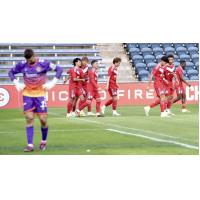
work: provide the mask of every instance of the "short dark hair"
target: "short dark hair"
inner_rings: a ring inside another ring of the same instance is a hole
[[[161,61],[163,61],[167,63],[169,62],[169,61],[167,56],[162,56],[161,59]]]
[[[168,56],[168,60],[170,58],[174,58],[174,55],[173,54],[169,54]]]
[[[120,62],[121,62],[121,58],[117,57],[113,59],[113,64]]]
[[[180,64],[186,63],[186,61],[182,59],[180,60]]]
[[[33,49],[25,49],[24,53],[24,57],[27,59],[30,59],[33,55],[34,57],[34,53]]]
[[[83,58],[82,56],[82,61],[86,61],[89,62],[89,61],[88,57],[84,56]]]
[[[92,60],[91,63],[92,66],[95,62],[99,62],[96,60]]]
[[[82,61],[81,60],[80,58],[75,58],[73,61],[73,65],[75,66],[78,61]]]

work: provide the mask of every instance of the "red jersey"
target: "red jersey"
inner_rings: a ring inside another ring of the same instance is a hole
[[[88,71],[88,76],[87,89],[91,91],[98,91],[98,73],[92,69]]]
[[[85,76],[84,75],[81,69],[80,68],[72,67],[69,69],[69,74],[70,78],[69,83],[69,87],[74,88],[81,88],[82,86],[82,82],[74,81],[74,78],[78,78],[81,79]]]
[[[183,70],[182,66],[178,66],[175,71],[178,81],[177,83],[176,81],[176,86],[183,87],[183,83],[182,79],[184,71]]]
[[[174,72],[175,68],[174,64],[172,65],[166,65],[164,68],[164,76],[166,81],[167,79],[167,83],[164,84],[168,87],[173,87]]]
[[[152,73],[154,77],[154,86],[155,88],[159,88],[159,87],[163,86],[164,82],[163,83],[164,73],[164,68],[159,64],[157,64],[153,69]]]
[[[81,68],[83,72],[85,80],[86,79],[87,80],[88,78],[88,72],[89,68],[86,64],[86,66],[82,66],[82,68]],[[86,87],[87,85],[87,81],[84,81],[86,82],[82,82],[83,87]]]
[[[117,69],[118,68],[113,65],[111,65],[108,70],[108,75],[110,79],[109,80],[109,88],[118,89],[118,86],[116,82],[118,73]]]

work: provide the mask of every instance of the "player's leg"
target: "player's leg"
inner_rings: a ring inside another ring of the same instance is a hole
[[[186,109],[186,94],[184,89],[182,89],[182,111],[183,113],[190,112],[190,111]]]
[[[75,90],[73,89],[69,89],[69,97],[67,105],[67,113],[66,117],[71,117],[71,114],[73,107],[75,99]]]
[[[160,96],[160,105],[161,117],[168,117],[167,113],[165,112],[166,108],[166,98],[165,93],[164,95],[161,91]]]
[[[172,113],[171,109],[173,102],[173,89],[170,89],[170,92],[168,96],[167,97],[166,111],[169,115],[174,115],[176,114]]]
[[[91,102],[91,98],[84,99],[86,98],[82,95],[81,94],[78,108],[76,111],[77,116],[80,117],[81,115],[81,111],[90,104],[91,104],[92,100]]]
[[[95,101],[96,99],[96,116],[99,117],[103,117],[103,114],[102,116],[100,112],[101,108],[101,98],[99,92],[94,92],[93,96],[94,96]]]
[[[80,98],[76,97],[75,98],[73,101],[73,106],[71,116],[74,117],[75,117],[75,113],[77,105],[78,99]]]
[[[113,100],[112,95],[113,97],[112,92],[112,90],[110,89],[108,89],[109,96],[112,97],[110,99],[106,101],[106,102],[101,108],[102,115],[103,114],[105,114],[105,111],[106,107],[107,107],[112,104],[113,104]]]
[[[34,99],[35,103],[35,108],[36,106],[35,113],[37,114],[40,121],[41,127],[41,134],[42,138],[39,146],[40,150],[45,150],[47,141],[48,132],[47,115],[47,106],[46,97],[38,97]]]
[[[34,134],[34,126],[33,128],[34,122],[34,114],[33,110],[35,109],[33,99],[32,97],[23,96],[24,112],[25,117],[26,121],[26,133],[27,143],[27,147],[23,150],[26,152],[30,152],[34,150],[33,140]]]
[[[112,108],[113,112],[113,116],[118,116],[121,114],[117,113],[116,109],[117,111],[117,104],[118,100],[117,93],[117,89],[114,93],[113,100]]]

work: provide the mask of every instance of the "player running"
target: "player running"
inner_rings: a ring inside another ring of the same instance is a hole
[[[187,86],[191,87],[191,86],[183,77],[183,73],[185,69],[186,65],[186,61],[185,60],[181,60],[180,62],[180,66],[177,67],[175,72],[177,77],[177,81],[176,81],[175,85],[177,96],[174,100],[173,98],[173,103],[175,103],[179,101],[180,99],[182,102],[182,111],[183,113],[187,112],[191,112],[190,111],[186,109],[186,95],[185,90],[183,84],[184,82]]]
[[[164,74],[164,68],[165,66],[168,62],[168,58],[165,56],[164,55],[161,59],[160,63],[157,64],[152,71],[152,72],[150,76],[147,88],[147,90],[148,92],[153,78],[154,78],[154,88],[158,98],[149,106],[144,107],[144,109],[146,116],[149,116],[149,112],[151,108],[153,108],[158,105],[160,104],[161,115],[162,119],[164,117],[168,117],[167,113],[165,112],[166,106],[165,88],[164,83],[165,79]]]
[[[116,80],[117,82],[118,69],[120,66],[121,62],[121,58],[117,57],[113,59],[113,64],[109,67],[108,72],[108,79],[106,89],[111,97],[101,108],[102,114],[106,113],[105,112],[105,108],[110,105],[112,104],[113,116],[119,116],[120,114],[116,112],[117,107],[118,93],[118,86]]]
[[[174,59],[174,55],[170,54],[169,56],[168,54],[168,58],[169,64],[165,65],[164,70],[164,74],[165,80],[164,78],[164,83],[166,90],[165,88],[166,102],[166,111],[168,115],[176,115],[171,112],[171,108],[173,101],[173,96],[175,88],[174,83],[174,79],[176,79],[175,70]]]
[[[81,64],[81,59],[77,58],[76,57],[73,61],[73,63],[74,67],[71,67],[69,71],[69,98],[67,106],[67,116],[65,117],[71,117],[71,113],[74,105],[79,97],[79,100],[80,98],[79,104],[83,103],[85,100],[84,94],[85,95],[82,85],[82,82],[85,82],[84,75],[82,69],[80,68]]]
[[[46,95],[46,91],[54,87],[55,86],[63,71],[61,67],[55,65],[47,61],[37,58],[33,50],[31,49],[25,49],[24,54],[25,60],[20,62],[14,67],[9,71],[9,76],[15,85],[15,86],[18,91],[22,91],[23,98],[24,112],[26,120],[26,127],[27,145],[24,151],[26,152],[30,152],[34,150],[33,138],[34,134],[34,119],[36,113],[39,118],[41,126],[42,139],[39,146],[40,150],[45,150],[47,142],[48,129],[47,118],[47,112]],[[56,74],[52,81],[46,83],[46,76],[47,72],[54,70]],[[19,73],[23,74],[24,83],[20,83],[14,75]]]
[[[87,100],[83,104],[78,107],[80,108],[76,111],[78,116],[80,117],[80,113],[85,107],[89,105],[91,106],[92,100],[93,99],[97,100],[96,101],[96,115],[97,117],[101,117],[104,116],[100,114],[100,108],[101,100],[99,92],[102,89],[98,87],[98,61],[96,60],[91,61],[92,69],[88,71],[87,84]]]

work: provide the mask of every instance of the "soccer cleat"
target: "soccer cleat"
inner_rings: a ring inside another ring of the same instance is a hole
[[[105,110],[106,106],[104,104],[101,108],[102,115],[103,114],[105,114]]]
[[[99,113],[98,114],[97,112],[96,117],[103,117],[105,116]]]
[[[165,118],[166,116],[166,118],[171,117],[167,114],[169,113],[163,112],[161,112],[161,118]]]
[[[46,141],[41,141],[40,145],[39,146],[40,150],[43,151],[46,149]]]
[[[67,113],[66,117],[68,118],[72,117],[71,113]]]
[[[190,111],[186,109],[182,109],[182,113],[189,113]]]
[[[115,111],[113,111],[113,116],[120,116],[122,114],[120,114]]]
[[[145,115],[148,116],[149,116],[150,106],[146,106],[145,108],[144,106]]]
[[[80,117],[80,111],[78,110],[76,110],[76,116],[79,117]]]
[[[86,115],[82,109],[80,112],[80,116],[85,117]]]
[[[167,115],[171,116],[169,115],[174,116],[176,115],[170,111],[172,110],[166,110]]]
[[[34,151],[34,149],[33,145],[27,145],[24,150],[24,152],[30,152]]]
[[[76,117],[76,113],[74,112],[72,112],[71,115],[71,117]]]
[[[96,116],[96,114],[92,112],[88,112],[87,115],[88,116]]]

